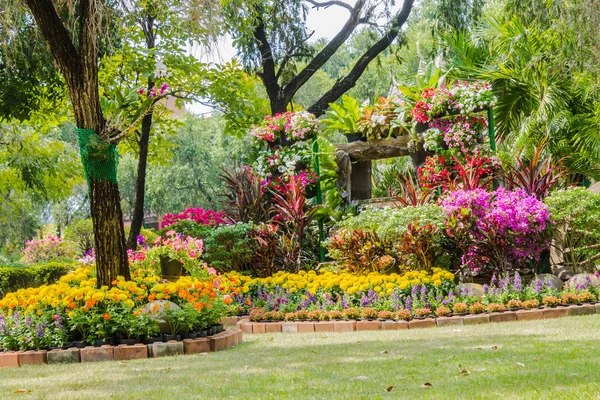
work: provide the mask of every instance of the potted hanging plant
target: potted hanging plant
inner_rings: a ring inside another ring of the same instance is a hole
[[[360,130],[357,124],[361,117],[361,108],[357,99],[347,95],[343,95],[339,104],[335,103],[330,103],[329,108],[326,113],[326,118],[322,120],[326,127],[325,132],[342,132],[346,137],[348,142],[366,141],[366,138]]]
[[[166,239],[162,237],[158,237],[154,243],[154,247],[148,251],[148,256],[159,260],[161,269],[161,277],[171,281],[175,281],[184,274],[186,265],[192,266],[202,254],[203,250],[203,243],[201,239],[196,239],[189,236],[184,239],[182,235],[178,234],[175,231],[171,230],[166,233]]]

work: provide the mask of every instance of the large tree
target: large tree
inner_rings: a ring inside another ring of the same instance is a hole
[[[109,11],[101,0],[81,0],[77,3],[47,0],[24,0],[52,53],[56,64],[65,81],[79,132],[83,163],[86,170],[90,196],[90,207],[94,228],[95,239],[97,279],[98,285],[108,285],[120,275],[128,279],[130,275],[127,256],[118,185],[115,180],[116,166],[116,152],[114,147],[127,132],[106,121],[101,107],[98,80],[99,39],[104,35],[103,20],[110,18]],[[71,24],[67,25],[61,15],[73,15],[76,11],[78,19],[70,19]],[[73,20],[77,21],[72,32],[69,28],[73,28]]]
[[[235,45],[242,56],[242,60],[246,66],[254,70],[263,82],[269,98],[272,113],[284,112],[296,93],[327,62],[361,25],[375,26],[382,31],[381,36],[356,59],[353,66],[346,75],[339,78],[308,110],[317,115],[323,114],[330,103],[335,101],[343,94],[354,86],[371,61],[388,48],[401,33],[401,29],[410,14],[414,0],[404,0],[401,7],[392,15],[389,7],[391,2],[383,1],[357,0],[353,6],[343,1],[285,0],[254,0],[250,1],[228,0],[225,5],[230,29]],[[312,35],[305,25],[308,6],[317,9],[332,7],[338,7],[340,11],[349,13],[349,17],[339,32],[324,46],[316,54],[312,54],[308,41]],[[303,66],[300,70],[296,71],[297,61],[301,61]],[[382,18],[389,21],[380,27]],[[380,14],[385,14],[390,18],[385,18]]]

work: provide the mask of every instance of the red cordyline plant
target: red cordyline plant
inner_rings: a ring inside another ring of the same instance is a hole
[[[258,176],[253,173],[251,167],[246,166],[242,167],[237,166],[230,169],[225,169],[219,176],[225,184],[226,191],[220,195],[224,198],[226,207],[225,211],[227,216],[235,222],[252,223],[258,224],[268,222],[270,218],[268,198],[269,197],[265,186]]]
[[[301,178],[294,176],[290,176],[289,182],[284,185],[283,191],[276,192],[272,190],[273,200],[272,212],[276,214],[275,219],[284,232],[280,237],[281,262],[283,267],[287,270],[292,271],[297,271],[302,267],[303,261],[302,245],[307,230],[316,215],[317,208],[308,206],[306,200],[305,187]]]
[[[424,188],[420,188],[415,178],[405,175],[401,175],[396,178],[398,189],[390,188],[388,190],[389,196],[401,207],[425,205],[433,201],[433,193],[428,189]]]
[[[475,156],[467,155],[464,164],[458,157],[453,157],[453,162],[456,164],[453,169],[458,174],[450,186],[450,190],[474,190],[478,188],[487,189],[496,177],[499,168],[499,164],[493,157],[481,156]]]
[[[567,173],[566,169],[559,164],[568,157],[562,158],[555,163],[552,162],[552,156],[550,155],[542,159],[544,150],[547,144],[543,143],[535,148],[531,158],[524,161],[517,155],[515,158],[515,165],[508,166],[504,172],[503,175],[507,182],[507,188],[512,189],[519,188],[524,190],[529,194],[541,200],[548,196],[551,189],[559,186],[561,182]]]

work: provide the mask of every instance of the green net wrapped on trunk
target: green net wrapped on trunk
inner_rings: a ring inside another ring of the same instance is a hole
[[[76,128],[81,157],[86,179],[89,187],[90,182],[90,178],[98,180],[111,182],[117,184],[117,175],[118,153],[115,145],[106,142],[96,134],[93,130],[81,128]]]

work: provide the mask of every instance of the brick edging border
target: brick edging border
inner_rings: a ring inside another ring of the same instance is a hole
[[[148,345],[144,344],[92,347],[62,349],[33,351],[11,351],[0,353],[0,367],[19,367],[25,365],[58,364],[104,361],[124,361],[138,359],[155,358],[168,356],[194,354],[221,351],[242,343],[243,339],[243,333],[241,329],[228,329],[217,334],[205,338],[187,339],[180,341],[156,342]]]
[[[573,305],[565,307],[547,308],[489,313],[462,316],[440,317],[420,319],[414,319],[410,321],[380,320],[342,320],[313,322],[315,321],[273,322],[252,322],[245,318],[238,319],[237,328],[242,330],[246,334],[281,333],[341,332],[376,330],[392,330],[411,329],[447,326],[454,325],[469,325],[496,322],[504,322],[548,319],[595,314],[600,314],[600,303],[594,304]]]

